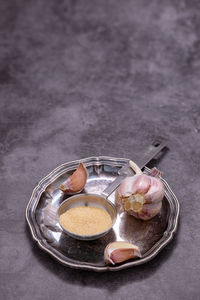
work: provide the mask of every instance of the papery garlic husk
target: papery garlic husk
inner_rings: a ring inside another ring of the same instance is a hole
[[[58,220],[57,211],[57,207],[56,207],[50,202],[49,202],[46,207],[45,206],[42,210],[42,217],[44,225],[49,226],[55,226],[57,224]]]
[[[104,259],[107,264],[111,264],[115,265],[116,263],[120,263],[135,257],[140,257],[142,256],[140,251],[138,247],[136,245],[126,242],[120,241],[115,242],[109,243],[105,249],[104,254]]]
[[[128,177],[123,180],[116,192],[115,195],[117,203],[120,204],[127,213],[137,218],[144,220],[148,220],[152,218],[160,212],[162,205],[162,200],[164,196],[164,186],[160,178],[144,174],[140,172],[134,176]],[[158,170],[154,169],[150,174],[156,175],[160,174]]]
[[[78,193],[82,191],[86,183],[88,177],[88,173],[86,167],[82,164],[84,163],[80,163],[78,167],[74,173],[66,180],[61,184],[59,188],[64,192],[68,194],[74,194]]]

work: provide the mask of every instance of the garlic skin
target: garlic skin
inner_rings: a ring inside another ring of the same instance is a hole
[[[59,189],[66,193],[67,194],[73,194],[80,193],[83,189],[86,183],[88,177],[88,173],[86,168],[83,163],[80,163],[78,167],[75,172],[60,185]]]
[[[140,257],[142,256],[140,251],[138,247],[136,245],[126,242],[120,241],[116,241],[118,242],[113,242],[108,244],[104,251],[104,259],[106,263],[107,264],[111,264],[115,265],[116,263],[120,263],[135,257]]]
[[[149,220],[159,213],[161,209],[162,205],[162,200],[164,196],[164,186],[162,182],[159,178],[152,176],[157,176],[161,173],[154,167],[149,175],[143,174],[142,172],[138,172],[135,176],[128,177],[123,180],[116,192],[115,195],[117,203],[120,204],[127,213],[139,219],[145,220]]]
[[[43,222],[45,226],[56,226],[57,222],[58,222],[57,211],[57,207],[56,207],[50,202],[49,202],[46,207],[45,206],[42,210],[42,216]]]

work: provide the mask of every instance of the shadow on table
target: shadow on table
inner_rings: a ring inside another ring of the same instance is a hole
[[[94,287],[103,288],[109,290],[110,293],[115,292],[119,288],[124,285],[128,284],[134,281],[140,281],[152,275],[159,271],[163,264],[166,263],[172,254],[178,242],[179,235],[181,223],[179,219],[179,229],[174,238],[153,260],[142,265],[119,271],[113,272],[95,272],[83,270],[78,270],[69,268],[60,264],[56,261],[49,255],[41,250],[36,243],[33,243],[31,236],[28,226],[26,224],[26,235],[29,242],[33,244],[32,251],[33,254],[40,264],[44,266],[47,270],[55,275],[62,280],[74,285]]]

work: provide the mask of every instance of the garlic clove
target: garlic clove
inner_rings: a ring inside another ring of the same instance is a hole
[[[157,215],[160,211],[162,206],[162,202],[157,202],[159,203],[151,204],[144,204],[142,210],[138,212],[134,212],[133,210],[129,210],[128,213],[133,216],[137,218],[142,220],[147,221],[151,219]]]
[[[105,249],[104,254],[104,259],[107,264],[111,264],[115,265],[116,263],[120,263],[135,257],[140,257],[142,256],[140,251],[139,249],[136,245],[126,242],[120,241],[115,242],[109,243]]]
[[[59,188],[64,192],[69,194],[73,194],[78,193],[82,191],[86,183],[88,177],[88,173],[86,167],[82,164],[84,163],[80,163],[78,167],[74,173],[66,180],[61,184]]]
[[[143,194],[147,193],[150,188],[151,184],[151,177],[147,175],[143,174],[138,176],[137,176],[135,180],[135,185],[134,183],[135,187],[133,188],[135,188],[137,193],[139,194]]]
[[[134,176],[126,177],[121,183],[117,190],[120,197],[121,196],[127,197],[130,196],[132,194],[136,193],[136,189],[134,183],[135,182],[137,177],[139,176],[136,175]]]
[[[164,196],[164,186],[162,182],[159,178],[151,177],[149,175],[149,177],[151,181],[151,187],[147,192],[145,195],[145,202],[149,204],[152,203],[156,203],[161,202]]]

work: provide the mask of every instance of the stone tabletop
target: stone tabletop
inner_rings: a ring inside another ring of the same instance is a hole
[[[52,0],[46,1],[2,0],[0,4],[0,174],[0,296],[2,300],[21,299],[48,300],[71,299],[146,299],[150,300],[169,299],[200,299],[200,265],[199,260],[200,238],[200,200],[199,196],[200,174],[200,1],[187,1],[138,1],[80,1]],[[172,242],[153,260],[143,265],[118,272],[97,273],[67,268],[58,263],[34,243],[25,220],[25,210],[32,192],[38,181],[60,164],[85,157],[102,155],[137,159],[157,135],[169,139],[168,150],[162,158],[151,163],[163,171],[163,175],[179,200],[181,210],[178,230]]]

